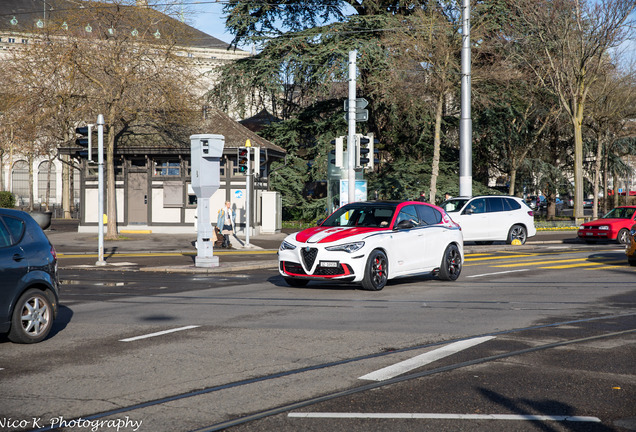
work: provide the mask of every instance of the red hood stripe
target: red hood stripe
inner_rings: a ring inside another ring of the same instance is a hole
[[[389,230],[389,228],[356,227],[355,227],[317,227],[309,228],[300,232],[296,236],[296,240],[303,243],[307,242],[312,237],[321,234],[325,236],[317,243],[327,243],[339,241],[343,239],[361,234],[368,234],[376,232],[383,232]]]

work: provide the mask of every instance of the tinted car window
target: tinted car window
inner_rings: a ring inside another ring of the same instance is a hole
[[[441,222],[442,216],[440,212],[431,207],[424,205],[418,205],[416,208],[420,220],[422,225],[431,225],[436,224]]]
[[[485,198],[478,198],[473,200],[467,205],[466,210],[463,210],[465,214],[469,209],[472,213],[476,214],[485,213],[486,211],[486,205]]]
[[[623,208],[617,207],[619,208],[615,208],[605,215],[604,214],[603,218],[612,218],[627,219],[631,219],[636,209],[630,208]]]
[[[6,227],[2,222],[2,218],[0,218],[0,247],[4,247],[11,246],[12,242],[11,241],[10,233]]]
[[[504,210],[503,205],[502,199],[500,198],[489,198],[487,199],[488,205],[488,212],[500,212]]]
[[[468,200],[469,199],[454,198],[448,200],[441,204],[441,206],[447,213],[460,211],[465,204]]]
[[[396,222],[396,226],[402,221],[407,220],[411,220],[417,227],[419,224],[419,218],[416,210],[414,205],[408,205],[410,206],[403,207],[399,213]]]
[[[384,205],[372,206],[352,203],[344,206],[338,209],[323,222],[321,226],[331,227],[346,226],[388,227],[394,212],[396,206]]]
[[[517,210],[521,208],[521,206],[519,202],[511,198],[503,198],[504,210],[506,211]]]
[[[17,244],[21,240],[25,230],[25,226],[24,222],[20,219],[15,218],[7,216],[6,215],[3,219],[13,238],[13,244]]]

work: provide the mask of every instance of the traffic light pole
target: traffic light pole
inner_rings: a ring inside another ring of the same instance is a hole
[[[95,265],[105,265],[104,256],[104,178],[103,167],[104,163],[103,152],[103,140],[104,118],[102,114],[99,114],[97,119],[98,139],[98,260]]]
[[[250,186],[252,178],[252,173],[250,167],[250,160],[251,146],[247,146],[247,162],[246,185],[246,230],[245,245],[249,247],[250,245],[250,240],[249,236],[250,230]],[[249,143],[249,139],[245,144]]]
[[[463,0],[462,11],[462,40],[461,63],[462,74],[461,77],[461,107],[460,130],[460,152],[459,169],[460,173],[459,182],[459,192],[460,196],[472,197],[472,130],[471,107],[471,59],[470,36],[470,0]]]
[[[348,160],[348,167],[347,171],[348,175],[348,202],[352,204],[355,200],[355,163],[356,159],[355,140],[356,118],[356,64],[357,50],[349,51],[349,75],[348,98],[348,140],[347,144]]]

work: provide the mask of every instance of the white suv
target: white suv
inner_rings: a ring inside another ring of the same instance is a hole
[[[491,243],[495,241],[505,241],[509,244],[518,239],[523,245],[528,238],[536,235],[536,229],[534,223],[534,213],[521,198],[506,196],[479,196],[475,197],[458,197],[447,200],[441,206],[455,222],[461,225],[464,241],[475,241],[481,243]]]

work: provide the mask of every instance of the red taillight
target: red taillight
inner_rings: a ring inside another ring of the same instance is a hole
[[[51,245],[50,252],[53,257],[54,261],[58,260],[57,259],[57,256],[55,248]]]

